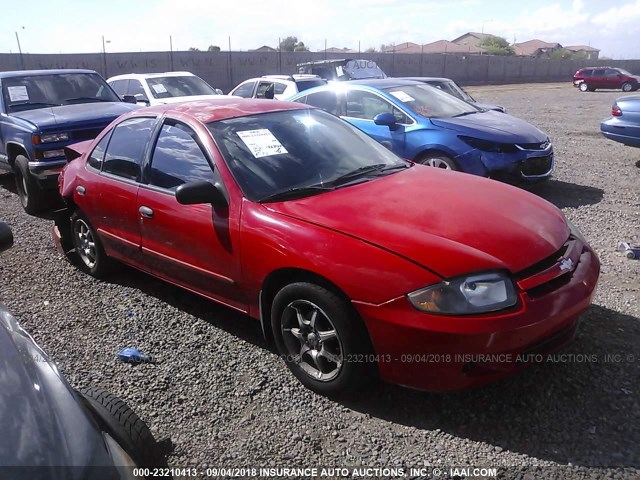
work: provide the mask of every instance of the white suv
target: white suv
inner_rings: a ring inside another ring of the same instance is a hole
[[[107,80],[109,84],[120,97],[129,96],[134,96],[139,104],[148,106],[194,100],[200,100],[214,98],[220,98],[222,91],[212,87],[203,80],[190,72],[167,72],[163,73],[127,74],[112,77]]]
[[[280,100],[286,99],[304,90],[326,84],[326,81],[317,75],[298,74],[292,75],[267,75],[257,78],[248,79],[241,83],[230,91],[228,95],[249,98],[274,98]]]

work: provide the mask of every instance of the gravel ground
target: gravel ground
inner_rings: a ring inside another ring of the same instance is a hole
[[[49,233],[51,221],[27,216],[20,207],[9,178],[0,179],[0,217],[12,226],[17,244],[0,259],[0,297],[75,386],[100,385],[126,400],[149,424],[157,439],[170,439],[174,446],[167,463],[175,467],[341,467],[345,466],[404,467],[432,465],[503,467],[502,478],[640,478],[640,261],[623,258],[615,249],[620,240],[640,242],[640,151],[605,140],[599,133],[599,121],[606,116],[619,92],[580,93],[567,84],[469,88],[478,100],[506,105],[510,113],[526,119],[548,133],[554,142],[557,161],[554,179],[532,191],[556,204],[584,233],[601,258],[603,270],[594,304],[585,317],[576,340],[565,352],[576,355],[573,361],[543,364],[501,382],[475,390],[452,394],[432,394],[381,384],[360,399],[337,403],[302,388],[274,353],[265,346],[258,322],[127,268],[105,281],[94,280],[64,261],[55,251]],[[117,350],[132,345],[155,357],[159,363],[132,367],[116,360]],[[591,361],[580,361],[580,355],[588,355]]]

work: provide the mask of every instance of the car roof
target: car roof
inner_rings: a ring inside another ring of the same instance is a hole
[[[383,79],[373,79],[351,80],[344,83],[355,85],[362,85],[380,89],[382,89],[403,86],[415,85],[424,84],[423,82],[416,80],[407,79],[399,78],[385,78]]]
[[[50,75],[63,74],[76,73],[93,74],[97,74],[97,72],[93,70],[83,69],[53,69],[49,70],[33,70],[11,71],[0,72],[0,78],[4,78],[23,77],[41,75]]]
[[[438,82],[453,82],[455,83],[452,79],[443,77],[398,77],[405,80],[408,80],[422,82],[427,82],[431,81]]]
[[[207,123],[215,121],[272,112],[292,110],[309,109],[309,106],[299,103],[276,100],[256,99],[249,99],[237,97],[222,97],[218,99],[191,101],[153,106],[132,111],[126,117],[146,116],[150,114],[179,116],[180,115],[187,115],[203,123]]]
[[[109,78],[108,81],[127,79],[141,79],[161,77],[191,76],[195,76],[193,73],[184,71],[185,72],[166,72],[144,73],[135,73],[123,74],[115,76]]]

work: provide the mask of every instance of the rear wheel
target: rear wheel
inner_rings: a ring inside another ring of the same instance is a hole
[[[22,155],[18,155],[15,160],[14,168],[14,172],[17,192],[21,203],[25,212],[31,215],[39,213],[45,209],[47,198],[46,192],[39,186],[31,174],[28,163],[28,159]]]
[[[589,89],[588,85],[584,82],[581,82],[579,86],[579,90],[582,92],[587,92]]]
[[[627,82],[625,82],[622,86],[621,88],[623,92],[629,92],[633,90],[633,86],[631,83]]]
[[[375,378],[376,364],[369,338],[363,323],[347,302],[334,293],[318,285],[304,282],[289,284],[281,289],[274,297],[271,320],[273,333],[279,352],[294,375],[307,387],[321,394],[331,396],[349,393],[357,390]]]
[[[106,254],[98,235],[85,217],[77,211],[71,216],[71,232],[72,240],[78,259],[78,267],[85,272],[97,278],[101,277],[108,273],[112,267],[112,261]]]
[[[459,171],[460,169],[452,158],[445,154],[438,152],[429,153],[422,155],[416,159],[416,162],[429,166],[448,170]]]

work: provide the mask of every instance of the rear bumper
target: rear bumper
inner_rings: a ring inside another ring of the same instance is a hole
[[[411,306],[406,298],[402,297],[382,305],[373,305],[354,302],[367,327],[376,351],[380,375],[386,381],[425,390],[438,391],[458,390],[485,384],[510,375],[534,363],[545,360],[545,355],[563,347],[572,340],[580,317],[588,308],[595,290],[600,266],[596,255],[587,246],[580,257],[580,262],[568,281],[558,288],[543,294],[532,295],[520,291],[520,305],[505,313],[500,312],[474,317],[454,317],[433,315],[418,311]]]
[[[611,119],[601,123],[600,127],[602,135],[609,139],[623,144],[629,146],[636,147],[640,147],[640,136],[631,134],[630,130],[634,129],[640,133],[640,126],[636,125],[631,126],[631,128],[627,128],[622,122],[617,121],[613,124],[607,122],[612,122],[615,120]]]
[[[57,187],[57,179],[62,169],[67,163],[65,159],[60,160],[42,161],[29,161],[29,170],[40,186],[48,189]]]

